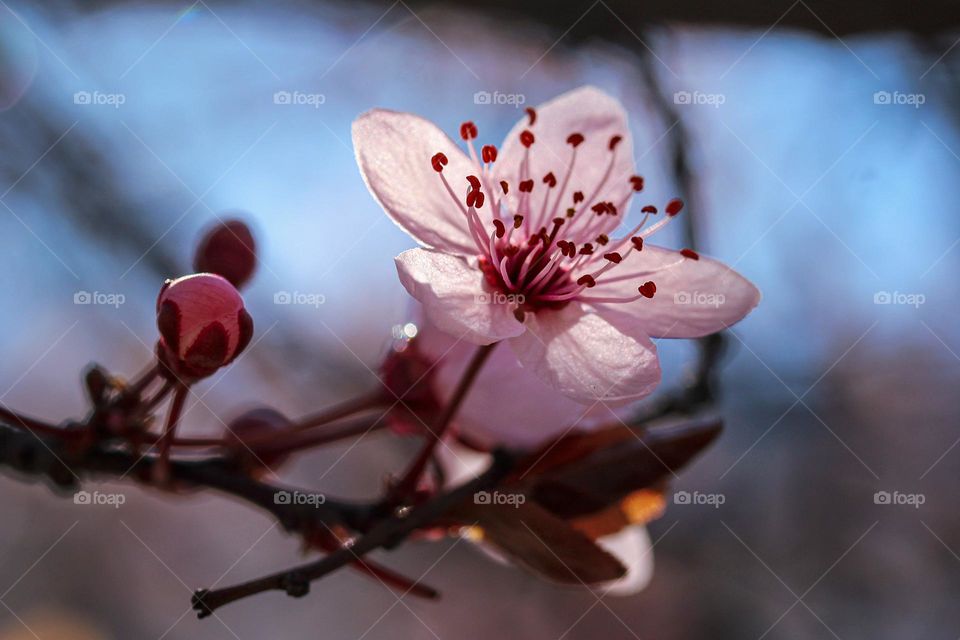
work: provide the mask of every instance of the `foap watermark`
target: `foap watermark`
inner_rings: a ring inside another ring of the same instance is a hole
[[[289,491],[281,490],[274,493],[274,503],[278,505],[300,505],[318,507],[326,503],[326,498],[324,494],[296,491]]]
[[[312,306],[317,308],[325,303],[325,295],[317,293],[307,293],[295,291],[279,291],[274,294],[274,304],[281,305],[299,305]]]
[[[475,105],[506,105],[518,108],[526,102],[526,98],[524,94],[520,93],[504,93],[497,91],[490,92],[481,90],[474,93],[473,99]]]
[[[97,491],[91,492],[82,490],[75,493],[73,497],[74,504],[88,506],[111,506],[118,509],[126,502],[126,496],[122,493],[105,493]]]
[[[907,293],[895,291],[891,292],[887,291],[879,291],[874,294],[874,304],[879,305],[892,305],[911,306],[918,308],[925,303],[926,299],[924,294],[918,293]]]
[[[918,509],[926,502],[925,494],[919,493],[904,493],[897,491],[890,492],[886,491],[879,491],[874,494],[874,504],[881,505],[908,506]]]
[[[475,296],[475,301],[479,304],[512,304],[523,305],[525,302],[525,296],[522,294],[506,293],[495,291],[488,293],[482,293]]]
[[[724,294],[719,293],[701,292],[695,291],[691,292],[685,291],[679,291],[674,294],[674,303],[678,305],[686,305],[718,308],[724,304],[726,299]]]
[[[474,504],[479,505],[509,505],[518,508],[526,502],[526,496],[521,493],[508,493],[497,491],[490,492],[488,491],[479,491],[474,494]]]
[[[704,505],[718,508],[726,502],[725,495],[720,493],[702,493],[698,491],[689,492],[687,491],[679,491],[674,493],[673,500],[676,505]]]
[[[321,105],[325,104],[326,99],[324,94],[318,93],[309,93],[297,91],[278,91],[273,94],[273,103],[277,105],[309,106],[318,109]]]
[[[73,94],[73,104],[82,105],[111,106],[117,109],[126,102],[126,96],[122,93],[106,93],[98,91],[88,92],[90,91],[78,91]]]
[[[676,91],[673,96],[674,103],[678,105],[696,105],[711,106],[717,109],[726,102],[726,98],[724,94],[720,93],[708,93],[697,91]]]
[[[919,93],[905,93],[898,91],[888,92],[890,91],[878,91],[873,94],[873,103],[879,105],[901,105],[912,106],[917,109],[926,102],[925,94]]]
[[[92,292],[82,290],[74,293],[73,298],[74,305],[87,305],[110,306],[117,308],[125,303],[125,295],[121,293],[108,293],[96,291]]]

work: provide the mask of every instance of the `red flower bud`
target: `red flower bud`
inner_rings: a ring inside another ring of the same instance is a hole
[[[275,469],[287,459],[288,455],[282,452],[271,451],[271,436],[280,434],[293,428],[293,423],[281,413],[269,407],[258,407],[242,414],[228,424],[225,439],[234,458],[247,470],[253,472],[268,469]]]
[[[207,272],[221,275],[238,288],[242,287],[252,276],[256,268],[257,262],[255,240],[248,226],[242,221],[233,219],[220,222],[207,231],[199,243],[194,260],[194,268],[198,273]]]
[[[395,433],[402,435],[423,434],[425,429],[424,424],[428,425],[438,418],[443,406],[433,390],[435,363],[420,351],[416,339],[404,344],[402,349],[396,349],[389,353],[382,364],[380,378],[390,394],[403,399],[403,403],[396,403],[389,412],[386,419],[389,426]]]
[[[157,321],[160,337],[158,344],[158,356],[170,374],[187,382],[208,376],[234,360],[249,343],[253,332],[253,321],[245,309],[242,298],[234,286],[220,275],[201,273],[166,281],[157,299]]]

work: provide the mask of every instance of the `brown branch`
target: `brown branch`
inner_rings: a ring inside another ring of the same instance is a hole
[[[211,615],[215,610],[227,604],[265,591],[280,590],[293,597],[302,597],[309,592],[310,583],[342,567],[355,562],[369,552],[379,548],[392,548],[411,532],[429,525],[449,510],[475,493],[493,486],[509,474],[513,467],[513,456],[501,451],[494,451],[492,464],[482,475],[448,492],[441,494],[414,508],[404,515],[397,515],[379,523],[349,546],[345,546],[319,560],[230,587],[214,590],[201,589],[194,594],[192,603],[200,618]]]

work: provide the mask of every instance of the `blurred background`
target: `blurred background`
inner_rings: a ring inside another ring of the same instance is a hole
[[[0,402],[53,422],[84,413],[80,371],[92,361],[129,376],[148,363],[155,334],[153,304],[162,279],[188,273],[195,239],[219,215],[240,214],[256,226],[262,266],[246,297],[258,328],[254,345],[236,365],[204,383],[188,406],[184,434],[218,434],[223,420],[261,399],[295,416],[370,387],[392,330],[410,311],[391,259],[412,242],[386,218],[365,189],[353,159],[349,124],[359,113],[376,106],[420,113],[452,133],[467,118],[479,124],[481,141],[497,144],[526,107],[588,82],[618,97],[630,112],[639,172],[645,176],[649,202],[686,197],[698,249],[732,265],[762,288],[764,301],[730,336],[719,407],[728,427],[718,443],[686,471],[673,489],[724,496],[721,506],[673,504],[651,528],[657,571],[648,590],[627,599],[552,586],[454,542],[413,544],[379,559],[442,590],[439,604],[396,595],[347,570],[322,581],[301,601],[273,593],[234,604],[201,623],[188,608],[192,589],[241,581],[298,562],[298,545],[262,514],[214,494],[167,497],[127,485],[98,487],[127,497],[122,507],[76,505],[42,487],[3,477],[0,540],[0,639],[349,638],[952,638],[960,637],[960,520],[957,514],[960,356],[960,257],[957,8],[944,0],[916,6],[893,2],[639,3],[613,0],[555,3],[355,2],[0,3],[0,292]],[[413,449],[384,433],[299,458],[284,478],[346,496],[371,496],[386,470],[398,469]],[[660,342],[667,390],[691,375],[692,344]],[[311,294],[323,304],[274,304],[281,292]],[[660,244],[683,246],[679,224]]]

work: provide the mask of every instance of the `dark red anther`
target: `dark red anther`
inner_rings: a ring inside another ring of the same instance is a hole
[[[501,188],[504,194],[507,194],[509,190],[509,186],[507,182],[502,180],[500,183]]]
[[[557,227],[559,227],[563,225],[565,221],[565,219],[560,217],[557,217],[552,220],[553,224]]]
[[[557,183],[556,178],[552,172],[549,172],[543,177],[542,181],[546,184],[551,188],[555,187]]]
[[[595,241],[602,246],[607,244],[609,242],[609,238],[606,234],[602,234],[597,237]]]
[[[642,213],[649,214],[657,214],[658,210],[656,206],[650,205],[645,205],[641,210]]]
[[[519,188],[520,191],[526,193],[532,192],[534,184],[534,181],[531,179],[520,181]]]
[[[634,191],[639,192],[643,190],[644,186],[644,177],[635,175],[630,178],[630,182]]]
[[[481,208],[485,199],[483,192],[477,189],[473,189],[467,193],[466,200],[467,207],[473,207],[477,209]]]
[[[584,194],[580,191],[576,191],[573,195],[573,200],[574,204],[577,204],[583,201],[585,198]]]
[[[475,124],[470,121],[468,121],[461,124],[460,129],[460,135],[462,139],[466,141],[471,140],[476,138],[478,134],[478,130]]]
[[[496,230],[496,238],[501,238],[505,236],[506,230],[504,223],[498,219],[494,219],[493,224]]]
[[[448,164],[448,160],[444,153],[436,153],[431,159],[431,163],[434,170],[439,173],[443,171],[443,167]]]
[[[480,189],[481,184],[479,179],[475,176],[471,175],[467,175],[466,179],[474,190]]]
[[[632,241],[633,246],[637,251],[641,251],[643,248],[644,241],[643,237],[636,236],[631,238],[631,243]]]
[[[533,134],[529,130],[525,130],[520,133],[520,141],[523,146],[528,148],[534,143],[535,139]]]
[[[514,215],[514,219],[513,223],[515,229],[519,229],[522,225],[524,219],[522,215]]]
[[[566,142],[575,148],[581,144],[584,140],[584,136],[579,133],[574,133],[567,137]]]
[[[652,281],[648,281],[641,285],[638,289],[639,293],[643,296],[649,299],[654,297],[654,295],[656,292],[656,284]]]
[[[605,259],[614,264],[618,264],[622,261],[622,257],[619,253],[615,252],[611,252],[603,255]]]
[[[564,240],[557,241],[557,245],[561,252],[563,256],[573,257],[575,254],[575,246],[572,242]]]
[[[682,200],[678,198],[674,198],[668,202],[665,209],[667,214],[672,217],[680,213],[683,208],[684,204]]]
[[[582,255],[592,255],[594,251],[593,245],[589,242],[584,244],[581,248],[579,253]]]
[[[599,202],[590,208],[590,209],[598,215],[601,215],[608,212],[607,203],[605,202]]]
[[[529,118],[529,126],[533,126],[535,124],[537,117],[537,113],[535,109],[531,107],[527,107],[525,110]]]
[[[614,215],[614,216],[618,214],[618,210],[616,206],[611,202],[607,202],[606,205],[607,205],[607,209],[606,213],[610,215]]]
[[[581,286],[586,286],[587,288],[594,287],[596,283],[595,279],[590,274],[586,274],[577,279],[577,284]]]
[[[617,146],[622,140],[622,136],[618,135],[613,135],[609,142],[608,147],[610,151],[614,151]]]
[[[519,246],[511,244],[502,250],[503,254],[508,257],[513,257],[519,252],[520,248]]]
[[[694,260],[699,260],[699,254],[693,250],[688,248],[683,248],[680,252],[682,256]]]
[[[481,150],[481,154],[483,162],[487,163],[491,163],[496,161],[497,157],[497,148],[492,145],[484,145]]]

